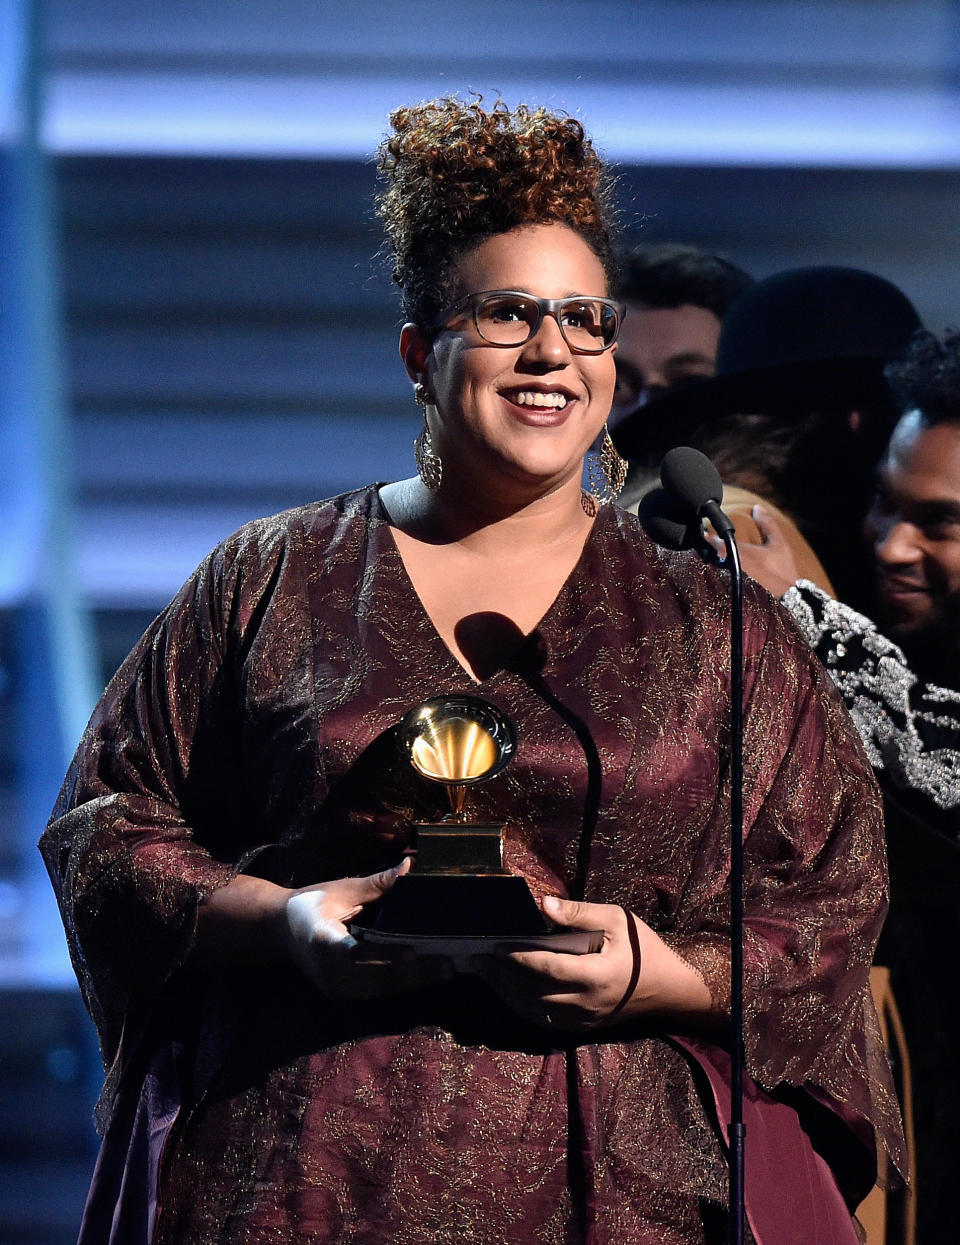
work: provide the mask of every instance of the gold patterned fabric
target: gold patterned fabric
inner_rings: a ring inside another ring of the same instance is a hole
[[[729,611],[723,579],[690,556],[655,552],[632,515],[603,506],[577,566],[518,656],[477,688],[442,643],[408,580],[374,487],[248,525],[214,552],[150,629],[108,688],[83,740],[41,847],[56,884],[76,968],[110,1068],[102,1121],[115,1127],[157,1053],[175,1052],[181,1110],[165,1141],[156,1245],[199,1242],[501,1245],[505,1242],[690,1243],[725,1239],[726,1162],[715,1110],[696,1057],[650,1024],[630,1023],[580,1036],[540,1028],[517,1019],[473,976],[421,993],[359,1004],[328,1001],[291,967],[202,970],[189,961],[199,902],[241,870],[293,886],[380,869],[398,861],[415,821],[441,813],[441,794],[417,777],[396,748],[395,724],[420,699],[446,693],[480,693],[511,717],[519,734],[516,761],[470,796],[478,817],[508,821],[507,861],[535,890],[628,906],[701,971],[718,1000],[728,993]],[[818,663],[782,612],[748,584],[745,647],[746,1066],[759,1087],[796,1106],[852,1205],[872,1182],[875,1139],[900,1162],[898,1121],[866,980],[886,902],[879,799],[858,742]]]

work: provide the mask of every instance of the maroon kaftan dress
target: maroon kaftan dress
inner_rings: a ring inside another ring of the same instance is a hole
[[[107,1153],[92,1199],[91,1222],[114,1202],[121,1165],[127,1209],[113,1213],[112,1241],[154,1238],[158,1245],[455,1242],[459,1245],[723,1240],[724,1156],[713,1100],[724,1061],[703,1041],[670,1040],[654,1027],[635,1022],[578,1037],[519,1021],[473,976],[427,991],[365,1003],[331,1002],[286,966],[205,972],[188,961],[200,898],[241,870],[295,885],[378,870],[399,860],[413,820],[441,812],[442,795],[414,777],[395,749],[393,726],[426,696],[466,691],[489,698],[515,721],[520,745],[512,766],[470,796],[477,815],[508,822],[508,862],[539,894],[583,892],[587,900],[623,904],[652,925],[725,998],[728,967],[728,609],[721,577],[691,557],[659,555],[627,513],[602,507],[575,571],[513,662],[476,687],[439,638],[407,578],[374,488],[248,525],[213,553],[151,628],[108,688],[83,741],[42,846],[57,887],[78,973],[108,1061]],[[873,1144],[896,1149],[897,1123],[866,985],[885,887],[878,799],[855,737],[804,642],[761,592],[747,598],[745,784],[747,1063],[754,1081],[792,1106],[753,1095],[773,1119],[805,1120],[851,1201],[872,1183]],[[757,1139],[755,1174],[778,1148]],[[776,1173],[782,1195],[798,1171]],[[827,1170],[806,1146],[808,1169]],[[129,1203],[146,1211],[131,1229]],[[763,1240],[761,1211],[750,1222]]]

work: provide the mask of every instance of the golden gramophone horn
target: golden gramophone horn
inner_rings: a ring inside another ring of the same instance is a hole
[[[462,790],[465,786],[491,778],[505,767],[513,757],[516,747],[516,737],[510,720],[491,704],[479,698],[467,696],[434,697],[423,702],[406,714],[399,726],[400,743],[414,769],[423,777],[451,788],[451,802],[456,812],[463,808]]]

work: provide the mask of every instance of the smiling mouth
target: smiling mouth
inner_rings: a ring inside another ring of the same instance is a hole
[[[523,407],[548,411],[563,411],[574,398],[564,392],[556,390],[546,391],[531,389],[517,389],[519,390],[502,391],[501,396],[513,403]]]
[[[927,585],[909,581],[898,580],[884,577],[879,580],[880,591],[887,597],[905,597],[922,595],[927,596],[931,595],[930,589]]]
[[[891,626],[898,625],[905,625],[928,614],[935,602],[935,596],[929,586],[909,581],[904,581],[882,578],[878,580],[879,603]]]

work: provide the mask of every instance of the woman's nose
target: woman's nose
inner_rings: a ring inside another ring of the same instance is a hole
[[[566,362],[572,353],[561,330],[559,322],[553,314],[546,312],[536,333],[526,342],[524,353],[527,357],[546,362]]]

